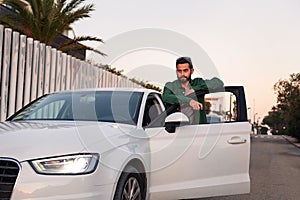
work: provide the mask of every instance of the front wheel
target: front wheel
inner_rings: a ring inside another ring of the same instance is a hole
[[[139,172],[135,169],[135,168],[131,167],[127,169],[126,170],[126,171],[122,173],[117,185],[116,191],[114,196],[114,200],[145,200],[146,187],[145,186],[143,178]]]

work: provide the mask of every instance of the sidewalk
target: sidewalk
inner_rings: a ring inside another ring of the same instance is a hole
[[[300,148],[300,143],[297,139],[287,135],[282,135],[285,139],[296,146]]]

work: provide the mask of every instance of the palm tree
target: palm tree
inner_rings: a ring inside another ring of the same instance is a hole
[[[72,29],[70,25],[79,20],[90,17],[90,13],[94,10],[94,4],[80,5],[86,1],[84,0],[2,0],[3,3],[12,7],[17,12],[0,17],[0,22],[30,37],[48,45],[53,46],[56,42],[59,36],[65,31]],[[89,40],[93,41],[104,42],[100,38],[88,36],[79,36],[81,37],[76,37],[64,43],[58,45],[56,48],[65,52],[73,50],[91,50],[104,56],[105,54],[93,48],[83,45],[76,45],[81,41],[85,41]]]

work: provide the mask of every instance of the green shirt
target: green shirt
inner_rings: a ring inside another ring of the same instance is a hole
[[[188,97],[185,96],[185,89],[181,86],[181,82],[179,80],[175,80],[175,81],[166,83],[164,88],[162,98],[164,102],[170,104],[174,104],[178,103],[182,106],[189,106],[189,104],[192,98]],[[224,86],[223,82],[219,79],[218,78],[214,78],[210,80],[205,80],[201,78],[196,78],[192,80],[191,79],[190,84],[191,88],[196,91],[199,90],[204,90],[215,89],[220,88]],[[199,102],[203,105],[204,109],[199,111],[195,110],[194,113],[194,123],[198,124],[201,123],[207,123],[205,109],[205,104],[204,95],[200,96],[198,96],[198,102]]]

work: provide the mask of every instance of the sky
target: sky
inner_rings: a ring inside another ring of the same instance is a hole
[[[105,43],[101,45],[91,42],[87,44],[108,54],[105,58],[89,54],[88,59],[110,65],[124,71],[125,75],[130,76],[140,75],[141,79],[163,86],[163,82],[175,80],[175,61],[178,56],[191,56],[197,72],[193,77],[200,76],[204,78],[211,78],[215,75],[223,80],[226,85],[243,85],[245,89],[250,118],[257,112],[256,118],[262,119],[276,103],[273,85],[281,79],[287,79],[291,73],[300,73],[300,0],[294,0],[170,0],[113,0],[107,1],[97,0],[88,0],[85,2],[95,4],[95,9],[90,18],[77,22],[72,26],[77,36],[85,35],[96,36],[103,39]],[[159,43],[151,47],[151,41]],[[149,37],[149,41],[143,41]],[[151,71],[147,70],[151,67]]]

